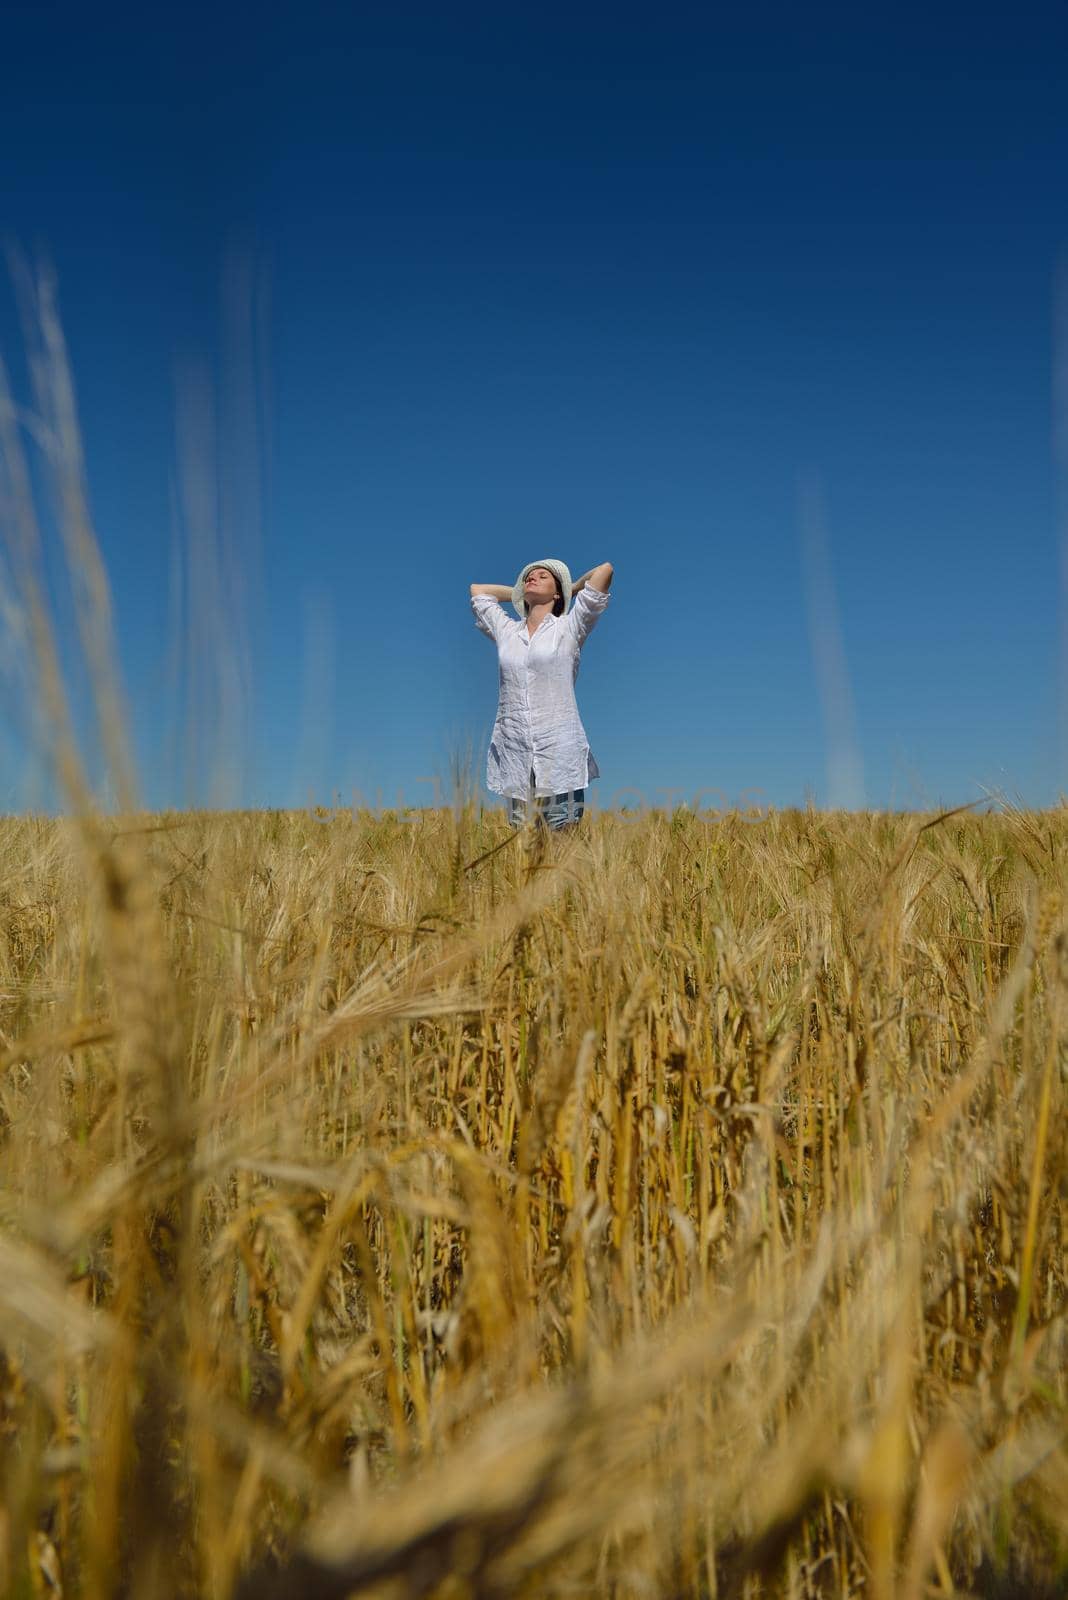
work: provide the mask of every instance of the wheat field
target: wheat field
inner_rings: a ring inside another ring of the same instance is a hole
[[[586,820],[572,838],[511,835],[501,815],[466,807],[408,818],[275,813],[4,821],[0,944],[2,1024],[2,1580],[6,1594],[817,1596],[1062,1592],[1068,1533],[1065,1300],[1064,1002],[1068,977],[1065,816],[1016,812],[918,817],[785,812],[706,823],[686,812]]]
[[[502,815],[467,800],[422,814],[144,813],[129,752],[106,573],[89,515],[74,395],[50,282],[27,282],[33,410],[15,404],[0,365],[0,666],[63,802],[61,814],[0,817],[0,1594],[245,1600],[755,1597],[1051,1596],[1068,1592],[1065,1051],[1068,991],[1068,810],[919,815],[782,811],[709,820],[689,812],[587,816],[572,835],[511,834]],[[51,483],[76,636],[63,636],[48,596],[37,488]],[[74,713],[76,672],[115,804],[99,804]]]

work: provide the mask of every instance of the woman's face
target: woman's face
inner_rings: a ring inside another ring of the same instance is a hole
[[[525,575],[523,592],[524,599],[528,607],[542,603],[554,601],[560,593],[558,581],[555,574],[545,567],[534,567]]]

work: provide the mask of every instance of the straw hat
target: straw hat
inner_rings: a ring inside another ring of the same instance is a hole
[[[556,559],[545,559],[526,563],[520,572],[512,590],[512,603],[520,618],[526,618],[526,608],[523,596],[524,582],[528,573],[535,567],[543,567],[553,572],[559,580],[563,596],[563,614],[566,614],[571,599],[572,581],[569,569],[564,562]]]

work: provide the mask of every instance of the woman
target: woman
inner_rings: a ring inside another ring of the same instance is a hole
[[[598,565],[573,583],[567,566],[557,559],[527,563],[512,586],[472,583],[469,593],[477,627],[497,643],[499,667],[499,704],[487,759],[487,784],[490,791],[509,797],[509,821],[518,828],[528,817],[555,830],[575,824],[583,814],[586,784],[600,774],[578,712],[574,689],[582,646],[607,604],[613,572],[611,562]],[[501,604],[510,598],[519,620],[508,618]]]

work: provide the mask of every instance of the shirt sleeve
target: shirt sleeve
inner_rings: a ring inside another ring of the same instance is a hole
[[[496,641],[500,638],[501,629],[507,620],[501,603],[491,596],[485,595],[476,595],[471,597],[471,605],[476,625],[482,632]]]
[[[610,597],[609,592],[596,589],[587,583],[575,596],[565,618],[566,623],[580,648],[607,606]]]

